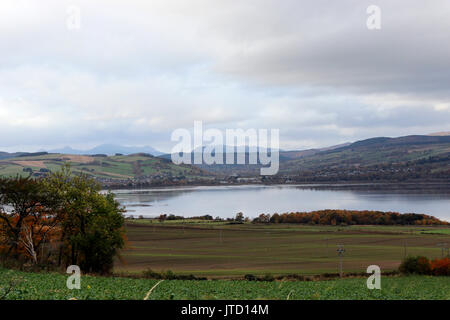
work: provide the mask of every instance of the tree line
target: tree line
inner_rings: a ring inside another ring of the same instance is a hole
[[[345,210],[321,210],[309,212],[296,212],[268,215],[270,214],[262,214],[253,220],[256,223],[291,223],[306,224],[329,225],[449,225],[449,223],[425,214],[407,213],[403,214],[396,212],[368,211]]]
[[[85,175],[73,176],[69,166],[64,166],[61,170],[41,179],[26,178],[18,176],[14,178],[0,178],[0,257],[3,264],[14,264],[22,267],[28,265],[50,269],[62,268],[71,265],[78,265],[85,273],[107,273],[112,270],[114,258],[125,243],[125,236],[123,210],[115,199],[112,193],[100,194],[101,188],[97,182]]]

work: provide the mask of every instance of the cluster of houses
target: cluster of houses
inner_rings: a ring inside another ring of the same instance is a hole
[[[150,175],[145,175],[138,177],[125,179],[121,179],[116,177],[105,177],[93,176],[95,180],[99,182],[104,188],[132,188],[158,186],[196,185],[222,185],[245,184],[259,183],[264,182],[262,177],[245,177],[235,174],[228,176],[210,176],[206,175],[202,176],[196,176],[174,175],[169,172],[160,172]],[[52,171],[46,168],[34,169],[30,167],[25,168],[23,168],[23,172],[27,172],[31,177],[44,177]],[[91,170],[85,170],[87,173]]]
[[[27,168],[23,168],[23,172],[28,172],[30,176],[35,177],[44,177],[50,173],[51,172],[49,169],[45,168],[40,168],[40,169],[36,171],[29,167],[25,167]]]

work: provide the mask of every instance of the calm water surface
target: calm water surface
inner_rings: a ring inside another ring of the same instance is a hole
[[[173,214],[188,217],[208,214],[214,217],[219,216],[223,218],[234,217],[237,212],[243,212],[245,216],[255,217],[262,213],[280,213],[296,211],[307,211],[325,209],[373,210],[422,213],[429,214],[450,222],[450,192],[437,190],[432,192],[418,189],[405,191],[356,190],[317,189],[309,187],[288,185],[278,186],[245,185],[247,186],[221,186],[187,187],[129,190],[114,190],[118,201],[127,208],[127,215],[155,217],[161,214]]]

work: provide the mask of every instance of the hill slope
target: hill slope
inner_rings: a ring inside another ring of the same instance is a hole
[[[118,153],[126,155],[134,154],[139,153],[146,153],[154,156],[158,156],[164,154],[159,151],[149,146],[141,147],[126,146],[110,144],[103,144],[88,150],[78,150],[67,146],[63,148],[59,149],[50,150],[49,153],[75,154],[80,155],[92,155],[99,154],[114,155]]]
[[[280,172],[275,176],[263,177],[263,181],[268,183],[299,182],[368,181],[450,181],[450,136],[426,136],[415,135],[395,138],[380,137],[363,140],[348,144],[327,148],[298,151],[280,151]],[[115,183],[128,184],[129,179],[139,183],[152,184],[156,181],[161,185],[168,185],[188,179],[203,177],[195,183],[204,183],[208,179],[217,181],[225,177],[236,174],[251,177],[260,177],[261,164],[251,165],[247,164],[241,165],[176,165],[171,162],[170,155],[155,157],[148,154],[138,154],[119,156],[50,154],[42,152],[32,154],[22,153],[12,154],[0,153],[0,176],[29,175],[40,176],[57,169],[65,162],[70,162],[74,173],[83,172],[106,184]],[[248,162],[249,153],[245,155]]]
[[[96,179],[101,182],[108,182],[132,180],[159,179],[159,180],[170,179],[180,179],[192,177],[204,176],[208,175],[200,169],[189,165],[176,165],[165,159],[157,158],[147,154],[135,154],[127,156],[94,156],[41,153],[37,155],[26,155],[18,157],[0,160],[0,176],[13,176],[17,175],[26,176],[31,175],[35,177],[43,176],[50,171],[56,171],[65,163],[69,163],[74,174],[84,173]]]
[[[450,136],[425,136],[416,135],[396,138],[379,137],[359,141],[330,148],[314,149],[299,151],[280,151],[280,168],[278,176],[285,176],[294,177],[296,182],[315,181],[338,181],[359,180],[364,181],[381,180],[436,179],[441,180],[450,179]],[[200,168],[219,174],[229,175],[234,174],[252,176],[259,175],[260,165],[211,165],[201,164]],[[276,179],[275,177],[268,177],[270,181]]]
[[[324,180],[392,180],[429,179],[448,180],[450,176],[450,136],[407,136],[396,138],[387,138],[383,137],[364,140],[356,142],[344,147],[322,152],[292,160],[282,162],[280,166],[280,174],[296,175],[301,176],[307,180],[313,180],[317,181]]]

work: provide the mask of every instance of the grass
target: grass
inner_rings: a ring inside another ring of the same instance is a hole
[[[345,227],[329,226],[277,225],[256,225],[248,223],[239,225],[231,225],[221,222],[190,221],[190,223],[177,221],[168,221],[161,223],[156,220],[127,220],[128,248],[122,251],[122,256],[126,263],[116,262],[114,271],[137,273],[149,268],[158,272],[170,270],[182,274],[191,274],[213,278],[236,278],[248,274],[263,275],[268,272],[277,275],[296,274],[307,275],[325,273],[334,273],[338,272],[339,260],[336,250],[338,244],[344,244],[346,251],[343,260],[344,270],[348,272],[365,272],[368,265],[378,264],[384,272],[396,270],[405,255],[424,255],[430,258],[437,258],[441,256],[441,249],[435,245],[444,242],[450,242],[450,234],[441,232],[450,228],[437,227],[395,226],[357,226]]]
[[[7,177],[13,177],[18,174],[22,176],[28,176],[30,173],[22,171],[25,168],[31,168],[34,172],[38,172],[40,168],[34,167],[32,162],[26,163],[29,161],[42,161],[45,168],[56,172],[66,162],[70,162],[73,173],[79,173],[83,172],[95,178],[121,179],[122,180],[132,179],[141,175],[170,174],[176,176],[181,174],[185,176],[193,177],[197,177],[202,174],[201,170],[191,166],[185,165],[176,165],[169,161],[154,157],[137,155],[123,156],[96,157],[88,156],[83,157],[60,154],[45,154],[47,155],[29,156],[0,160],[0,176]]]
[[[446,228],[448,229],[444,229],[428,230],[422,231],[422,233],[427,234],[435,234],[450,235],[450,228]]]
[[[292,300],[347,299],[354,300],[365,299],[450,299],[450,277],[404,276],[395,277],[382,277],[381,284],[381,290],[371,290],[367,289],[365,278],[346,278],[337,280],[317,281],[285,281],[259,282],[239,280],[195,280],[191,281],[183,280],[166,280],[158,285],[148,298],[152,300],[178,299],[192,299],[196,300],[215,299],[280,299],[285,301],[288,297]],[[129,300],[133,299],[142,300],[158,280],[104,277],[82,276],[80,290],[68,290],[66,284],[68,275],[48,273],[29,273],[0,269],[0,298],[13,281],[13,287],[5,299],[43,299],[47,300],[88,299],[114,300],[123,299]]]
[[[23,171],[24,167],[19,165],[11,164],[4,162],[4,163],[0,165],[0,176],[8,176],[13,177],[17,175],[22,176],[28,176],[28,173]]]
[[[435,244],[450,240],[445,227],[386,226],[353,226],[349,227],[286,225],[256,225],[248,223],[237,225],[231,225],[223,222],[187,221],[168,221],[161,223],[156,220],[127,220],[128,248],[122,252],[124,263],[116,262],[115,271],[132,277],[99,277],[82,275],[81,290],[70,290],[65,286],[69,275],[53,273],[27,273],[0,268],[0,299],[11,285],[7,299],[142,299],[159,280],[136,278],[136,274],[150,268],[157,272],[171,270],[178,274],[192,274],[206,277],[210,280],[164,280],[151,294],[149,299],[280,299],[405,299],[450,299],[450,277],[408,276],[382,276],[381,290],[369,290],[366,286],[366,278],[350,278],[316,281],[249,281],[241,280],[247,273],[262,276],[267,274],[278,275],[296,274],[301,275],[319,274],[324,272],[337,273],[339,261],[336,252],[336,244],[345,244],[344,272],[365,272],[368,265],[378,264],[384,272],[396,269],[405,254],[404,243],[408,244],[406,254],[421,254],[432,258],[440,256],[441,250]]]
[[[69,290],[66,285],[68,276],[54,273],[28,273],[10,270],[0,269],[0,285],[3,289],[0,292],[0,298],[7,287],[8,288],[11,281],[13,281],[13,289],[6,298],[15,300],[20,299],[58,300],[62,299],[65,300],[73,298],[80,299],[142,299],[151,286],[155,284],[157,280],[144,279],[140,280],[127,278],[111,278],[105,277],[83,276],[82,277],[80,290]]]

